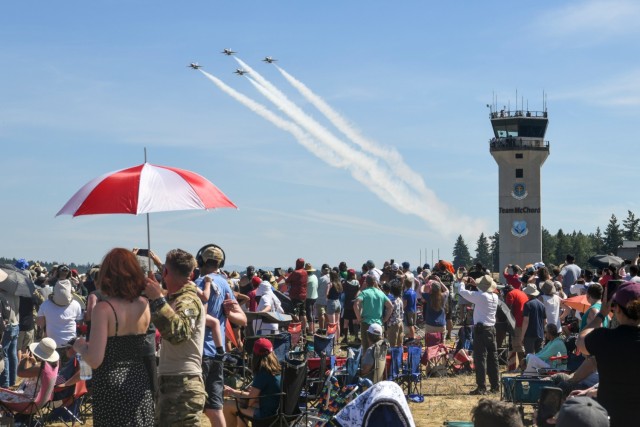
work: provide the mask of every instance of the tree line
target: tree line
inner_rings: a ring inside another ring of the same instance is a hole
[[[586,265],[589,258],[596,254],[616,254],[617,250],[622,244],[624,240],[633,241],[640,241],[640,220],[632,211],[628,210],[626,218],[620,224],[615,214],[612,214],[608,223],[603,232],[599,225],[593,233],[585,234],[581,231],[573,231],[569,234],[560,229],[554,234],[542,226],[542,260],[531,260],[531,262],[543,261],[547,264],[559,265],[563,263],[567,254],[575,255],[577,265]],[[462,266],[468,267],[476,263],[480,263],[493,271],[500,271],[505,267],[499,265],[499,232],[489,236],[481,233],[475,244],[475,256],[472,257],[468,246],[460,234],[454,245],[452,262],[455,268]]]

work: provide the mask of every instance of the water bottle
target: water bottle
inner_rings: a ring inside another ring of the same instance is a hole
[[[77,353],[76,356],[80,366],[80,379],[83,380],[90,380],[92,377],[92,368],[84,361],[79,353]]]

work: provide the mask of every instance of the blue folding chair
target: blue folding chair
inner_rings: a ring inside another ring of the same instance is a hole
[[[421,347],[415,346],[409,346],[408,349],[407,362],[405,374],[407,389],[407,393],[409,400],[419,403],[424,401],[424,398],[421,389],[423,375],[421,369],[421,361],[422,351]]]
[[[390,354],[391,360],[390,369],[386,378],[390,381],[394,381],[402,383],[404,378],[403,375],[404,368],[403,363],[403,347],[390,347]]]

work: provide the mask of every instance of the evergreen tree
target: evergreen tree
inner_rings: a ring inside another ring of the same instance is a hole
[[[591,244],[592,255],[604,253],[604,239],[600,227],[596,227],[596,232],[589,235],[589,239]]]
[[[486,269],[493,264],[492,257],[488,240],[484,233],[481,233],[476,244],[476,256],[473,263],[481,263]]]
[[[633,212],[628,209],[628,215],[626,219],[622,223],[624,228],[623,231],[623,235],[625,240],[634,241],[640,240],[640,218],[636,218]]]
[[[558,264],[555,254],[556,244],[556,240],[554,236],[546,229],[542,226],[542,260],[546,265],[553,264]]]
[[[587,264],[587,260],[594,254],[593,252],[591,239],[586,235],[584,235],[581,231],[576,233],[574,230],[571,241],[572,245],[572,249],[571,253],[575,256],[575,263],[580,266],[583,266]]]
[[[464,241],[463,236],[459,235],[454,246],[453,253],[453,265],[456,271],[458,267],[465,267],[467,268],[471,266],[471,256],[468,247]]]
[[[555,255],[555,259],[557,264],[564,262],[566,255],[570,253],[572,249],[570,244],[569,239],[564,233],[562,229],[559,229],[555,237],[556,243]]]
[[[606,228],[604,234],[604,248],[603,248],[606,253],[616,254],[618,247],[622,245],[623,239],[623,234],[616,217],[613,213]]]
[[[491,269],[493,271],[500,271],[501,267],[499,264],[500,260],[499,259],[499,232],[496,232],[488,238],[491,240],[490,249],[493,262]]]

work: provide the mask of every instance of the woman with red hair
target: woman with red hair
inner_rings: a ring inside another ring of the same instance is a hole
[[[104,298],[93,307],[92,316],[90,342],[81,337],[75,341],[74,348],[93,369],[93,418],[94,426],[111,426],[118,425],[153,426],[154,410],[150,379],[144,364],[143,356],[146,332],[150,322],[150,313],[147,299],[141,295],[146,285],[146,279],[135,255],[129,250],[122,248],[115,248],[108,253],[103,260],[97,280],[97,284]]]

